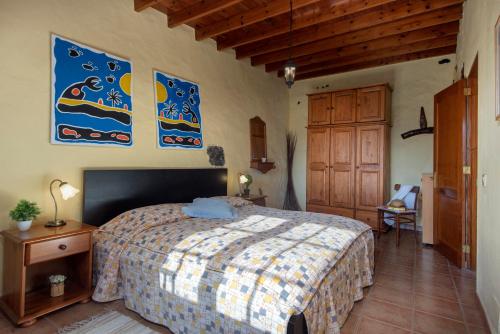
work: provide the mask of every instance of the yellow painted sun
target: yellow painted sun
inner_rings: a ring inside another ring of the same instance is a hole
[[[162,103],[166,101],[168,97],[168,93],[165,86],[161,83],[157,81],[156,84],[156,91],[157,103]]]
[[[126,73],[120,78],[119,83],[120,87],[124,93],[128,95],[129,97],[131,94],[131,75],[130,73]]]

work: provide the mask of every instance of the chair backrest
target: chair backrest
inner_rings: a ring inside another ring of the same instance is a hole
[[[420,191],[420,187],[418,186],[413,186],[413,187],[410,191],[411,193],[415,193],[415,200],[413,204],[413,207],[407,209],[417,210],[418,196]],[[397,192],[401,188],[401,184],[395,184],[394,188]]]

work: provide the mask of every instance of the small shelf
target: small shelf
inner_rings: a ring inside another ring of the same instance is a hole
[[[66,281],[65,286],[65,292],[62,296],[54,297],[50,297],[50,286],[49,286],[28,292],[25,297],[25,317],[37,317],[49,313],[53,311],[89,297],[86,289],[82,286],[74,282]]]
[[[266,173],[271,170],[275,168],[275,163],[273,162],[263,162],[259,160],[252,160],[250,166],[252,167],[250,168],[256,169],[265,174]]]

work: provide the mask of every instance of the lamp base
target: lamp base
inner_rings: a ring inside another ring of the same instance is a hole
[[[56,221],[50,221],[44,225],[46,226],[44,227],[60,227],[66,225],[66,222],[63,220],[58,220]]]

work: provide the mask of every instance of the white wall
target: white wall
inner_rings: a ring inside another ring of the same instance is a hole
[[[433,126],[433,96],[438,92],[452,83],[454,70],[454,55],[446,56],[415,61],[306,80],[296,82],[290,92],[290,103],[289,128],[297,133],[298,139],[293,175],[299,202],[304,210],[306,199],[306,184],[307,124],[308,102],[306,94],[348,88],[353,88],[380,83],[389,83],[393,89],[392,100],[391,159],[391,184],[402,183],[419,185],[422,172],[433,172],[433,136],[428,134],[417,136],[404,140],[400,137],[402,133],[419,127],[420,106],[424,106],[429,126]],[[450,58],[450,64],[439,65],[437,61],[444,58]]]
[[[478,54],[479,60],[478,133],[478,199],[477,282],[477,291],[484,308],[493,333],[498,333],[500,306],[500,219],[499,215],[500,193],[500,122],[495,121],[495,69],[494,26],[500,14],[500,0],[467,0],[464,5],[464,16],[461,24],[457,54],[457,60],[458,70],[456,74],[457,79],[462,68],[465,64],[465,75],[469,73],[475,58]],[[487,175],[487,184],[482,187],[481,182],[482,175]]]
[[[193,30],[186,26],[168,29],[166,16],[152,9],[140,13],[134,12],[134,0],[26,0],[20,1],[0,0],[0,116],[0,230],[13,226],[7,214],[21,197],[38,202],[43,210],[41,220],[49,218],[53,213],[53,206],[48,190],[50,180],[57,177],[68,181],[81,189],[82,170],[87,167],[210,167],[206,150],[161,150],[156,148],[156,131],[152,69],[158,69],[199,83],[200,87],[204,142],[208,145],[217,144],[224,147],[229,175],[229,192],[235,194],[238,190],[236,176],[239,171],[248,171],[254,175],[254,191],[261,187],[268,196],[270,205],[279,207],[283,204],[285,177],[285,134],[287,126],[288,92],[282,81],[258,68],[252,68],[247,62],[237,61],[232,52],[218,52],[213,41],[196,42]],[[130,148],[112,148],[53,145],[49,144],[50,115],[50,32],[55,33],[129,59],[133,62],[133,103],[134,146]],[[276,161],[278,167],[264,175],[249,168],[250,153],[249,119],[258,114],[267,124],[269,158]],[[61,217],[80,219],[82,197],[79,196],[62,204]]]

